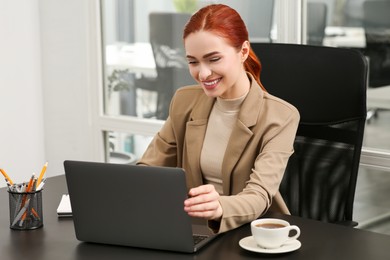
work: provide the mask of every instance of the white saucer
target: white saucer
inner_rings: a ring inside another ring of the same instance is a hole
[[[273,249],[268,249],[259,247],[256,243],[252,235],[244,238],[239,241],[239,245],[244,249],[254,252],[270,254],[284,253],[294,251],[300,248],[302,243],[298,240],[294,240],[281,246],[281,247]]]

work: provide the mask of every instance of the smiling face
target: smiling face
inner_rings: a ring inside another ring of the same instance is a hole
[[[211,97],[219,97],[227,99],[238,98],[245,94],[249,90],[250,84],[244,68],[244,64],[249,52],[249,44],[246,40],[239,50],[230,45],[226,40],[208,31],[199,31],[190,34],[186,37],[184,42],[190,73],[195,80],[202,86],[206,94]]]

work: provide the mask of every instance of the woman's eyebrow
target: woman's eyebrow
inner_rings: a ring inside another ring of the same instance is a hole
[[[219,54],[219,52],[215,51],[213,52],[208,53],[204,55],[203,54],[203,58],[207,58],[216,54]],[[186,55],[187,58],[190,59],[196,59],[196,58],[190,55]]]

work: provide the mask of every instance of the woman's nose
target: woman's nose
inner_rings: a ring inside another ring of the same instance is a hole
[[[211,74],[211,70],[208,66],[204,65],[201,65],[200,67],[199,74],[199,76],[198,74],[200,80],[202,81],[207,79]]]

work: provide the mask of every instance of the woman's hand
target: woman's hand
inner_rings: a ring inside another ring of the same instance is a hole
[[[219,195],[214,186],[210,184],[202,185],[196,188],[192,188],[189,192],[189,198],[184,201],[184,209],[190,216],[204,218],[210,220],[219,220],[222,216],[223,211],[218,199],[219,199]]]

